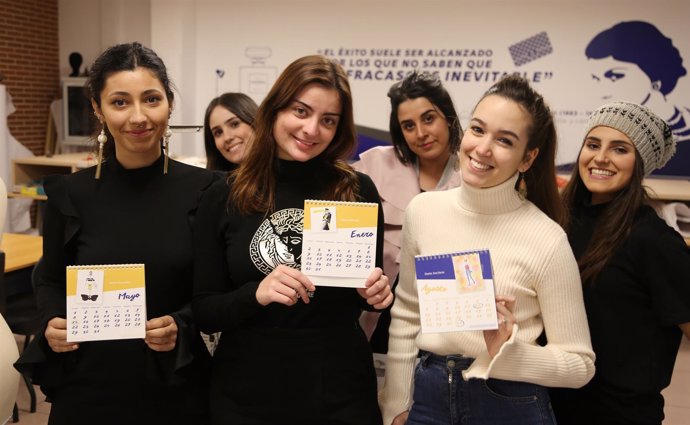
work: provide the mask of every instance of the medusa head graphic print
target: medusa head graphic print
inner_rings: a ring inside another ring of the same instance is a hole
[[[302,234],[304,213],[302,209],[290,208],[277,211],[272,214],[261,223],[250,243],[250,255],[253,263],[263,273],[268,274],[276,267],[281,264],[297,269],[301,267]]]

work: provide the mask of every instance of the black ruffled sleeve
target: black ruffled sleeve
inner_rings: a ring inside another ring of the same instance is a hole
[[[166,352],[158,352],[147,348],[146,368],[148,379],[170,385],[178,385],[190,379],[193,374],[205,373],[202,369],[210,368],[210,356],[200,336],[200,330],[193,316],[191,299],[182,308],[169,314],[174,319],[178,329],[176,344],[173,350]],[[219,172],[209,172],[203,174],[203,180],[198,190],[192,189],[193,195],[193,204],[188,207],[187,211],[190,228],[194,226],[197,216],[198,207],[205,191],[211,187],[215,181],[223,178],[223,174]]]
[[[48,198],[45,209],[43,231],[43,254],[35,274],[35,288],[37,303],[42,319],[42,325],[31,344],[22,354],[15,364],[16,369],[29,375],[35,384],[39,384],[46,395],[50,395],[52,386],[60,384],[62,367],[61,363],[75,361],[71,353],[56,354],[48,345],[44,335],[47,322],[54,317],[66,317],[66,307],[65,267],[74,256],[74,247],[71,242],[80,229],[79,218],[68,194],[67,176],[51,176],[46,178],[45,187]]]

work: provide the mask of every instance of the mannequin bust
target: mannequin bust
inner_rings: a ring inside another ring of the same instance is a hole
[[[69,61],[71,68],[72,66],[72,71],[70,75],[70,77],[75,77],[79,76],[79,72],[83,59],[81,54],[77,52],[74,52],[69,55]]]

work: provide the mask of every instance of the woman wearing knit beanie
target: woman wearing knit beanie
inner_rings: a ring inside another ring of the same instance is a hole
[[[559,424],[660,424],[664,418],[662,390],[669,385],[682,335],[690,336],[690,253],[682,237],[660,219],[649,205],[649,197],[643,185],[643,178],[666,163],[675,152],[675,142],[668,125],[646,107],[626,102],[613,102],[599,107],[590,117],[576,167],[563,193],[563,200],[571,215],[566,230],[580,269],[593,347],[597,356],[595,376],[589,384],[578,390],[552,390],[553,404]]]
[[[554,165],[556,134],[552,116],[542,97],[522,77],[510,76],[500,80],[489,89],[476,106],[462,139],[459,154],[463,182],[459,188],[421,193],[411,201],[405,212],[399,281],[393,307],[384,388],[380,400],[385,424],[550,424],[555,423],[546,386],[581,387],[594,375],[594,355],[591,346],[577,265],[564,231],[558,223],[564,216],[555,181]],[[467,330],[439,333],[422,331],[414,257],[484,249],[490,252],[496,296],[497,320],[494,330]],[[549,342],[540,346],[537,341],[544,330]],[[419,364],[415,366],[418,351],[420,355]]]

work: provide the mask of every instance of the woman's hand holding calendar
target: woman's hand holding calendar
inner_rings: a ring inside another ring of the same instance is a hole
[[[146,331],[145,342],[150,349],[161,352],[170,351],[175,348],[178,332],[178,328],[172,316],[168,315],[151,319],[146,322]]]
[[[75,351],[79,346],[79,344],[71,342],[67,342],[67,323],[66,319],[59,317],[54,317],[48,321],[44,334],[49,345],[53,351],[57,353]]]
[[[365,282],[365,288],[356,288],[359,295],[366,299],[368,304],[379,310],[387,308],[392,303],[394,298],[388,277],[383,272],[381,268],[376,267],[369,276]]]
[[[484,330],[483,332],[485,341],[490,357],[494,358],[504,343],[511,338],[513,329],[513,325],[517,322],[513,314],[516,300],[514,296],[508,296],[496,295],[496,306],[498,318],[498,328],[494,330]]]
[[[316,288],[309,278],[300,271],[284,265],[279,265],[268,275],[261,281],[256,292],[256,298],[259,303],[264,306],[274,302],[280,303],[289,306],[295,305],[300,297],[304,303],[309,303],[310,300],[308,292],[314,292]]]

